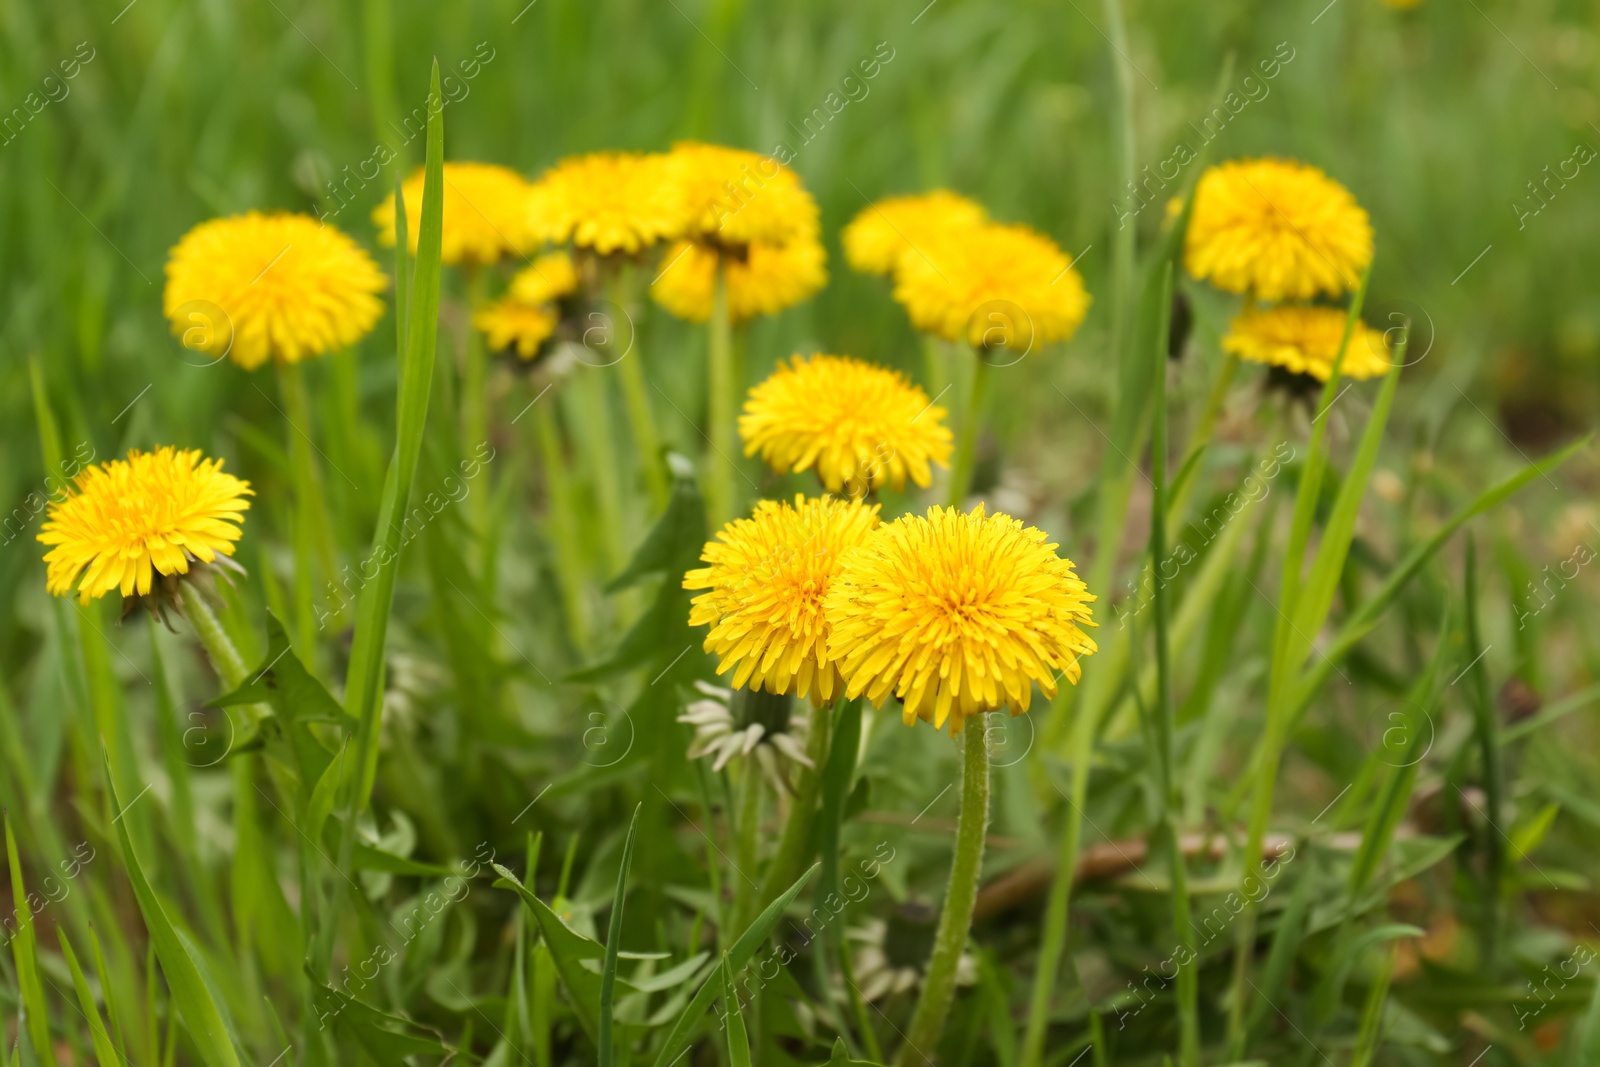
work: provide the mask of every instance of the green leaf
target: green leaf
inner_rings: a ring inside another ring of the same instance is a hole
[[[883,1067],[874,1061],[864,1061],[849,1058],[848,1051],[842,1038],[836,1038],[829,1060],[820,1067]]]
[[[33,908],[24,886],[16,842],[7,812],[4,817],[6,845],[17,930],[11,939],[22,1011],[26,1018],[26,1030],[35,1054],[46,1067],[55,1067],[54,1049],[50,1034],[47,1006],[39,975],[35,926],[33,922]]]
[[[1570,1067],[1589,1067],[1600,1062],[1600,982],[1595,982],[1588,1005],[1581,1020],[1576,1027],[1569,1063]]]
[[[734,970],[738,971],[748,964],[785,910],[819,867],[818,863],[813,865],[763,911],[738,938],[728,953]],[[718,991],[718,983],[708,978],[675,1022],[654,1062],[656,1067],[668,1067],[689,1045]]]
[[[99,1013],[97,1005],[64,929],[57,926],[57,937],[72,977],[74,987],[83,1015],[90,1023],[92,1041],[97,1062],[103,1067],[113,1067],[124,1062],[114,1046]]]
[[[605,949],[596,942],[574,931],[506,868],[495,863],[494,868],[500,876],[493,884],[495,888],[507,888],[518,894],[532,913],[539,926],[543,943],[549,951],[559,976],[566,987],[579,1023],[590,1038],[598,1046],[601,977],[582,966],[582,961],[604,959]]]
[[[599,993],[598,1016],[598,1060],[600,1067],[610,1067],[614,1064],[613,1001],[627,881],[631,866],[639,816],[642,807],[642,802],[636,806],[625,840],[609,921]]]
[[[1488,489],[1455,513],[1425,542],[1415,547],[1391,570],[1375,593],[1352,612],[1297,687],[1293,706],[1295,718],[1304,710],[1339,661],[1377,625],[1386,610],[1410,580],[1466,522],[1504,501],[1535,479],[1546,476],[1575,454],[1588,446],[1593,439],[1592,435],[1573,443],[1545,458],[1527,466]]]
[[[728,954],[724,952],[721,966],[717,969],[721,979],[724,1010],[722,1017],[726,1037],[730,1067],[751,1067],[751,1056],[746,1028],[744,1023],[741,1004],[733,983],[733,971]]]
[[[1405,937],[1414,938],[1425,936],[1426,931],[1411,924],[1394,923],[1381,925],[1365,932],[1358,937],[1342,939],[1331,966],[1324,974],[1313,994],[1313,1017],[1320,1020],[1330,1019],[1340,999],[1350,970],[1363,951],[1373,945]]]
[[[376,565],[376,575],[361,588],[350,661],[346,678],[346,710],[360,722],[355,787],[356,811],[366,806],[376,774],[384,650],[404,530],[398,518],[407,512],[427,419],[437,340],[440,289],[443,184],[443,105],[438,64],[435,59],[430,80],[424,189],[414,280],[407,290],[408,316],[405,348],[401,359],[395,449],[387,472],[372,548],[363,566]],[[405,214],[402,200],[397,215]]]
[[[239,1061],[222,1015],[186,946],[167,917],[153,889],[145,878],[121,815],[123,810],[110,776],[109,757],[106,757],[108,782],[115,822],[127,873],[174,1003],[203,1061],[213,1067],[239,1067]]]
[[[332,1025],[336,1031],[352,1036],[376,1062],[384,1067],[405,1067],[406,1058],[412,1056],[452,1056],[456,1053],[436,1035],[419,1036],[417,1024],[398,1016],[383,1012],[318,981],[307,967],[314,1009],[320,1026]]]
[[[664,575],[654,600],[606,659],[569,674],[568,681],[596,681],[641,665],[650,665],[657,671],[656,682],[667,669],[691,674],[700,666],[695,657],[683,655],[695,642],[687,624],[690,593],[682,588],[682,575],[695,566],[706,539],[705,506],[689,467],[673,463],[676,476],[669,504],[625,570],[606,587],[609,592],[624,589],[658,573]]]

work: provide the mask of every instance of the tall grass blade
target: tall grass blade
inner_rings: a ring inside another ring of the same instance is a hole
[[[635,807],[624,844],[608,926],[599,991],[598,1024],[599,1051],[598,1060],[600,1067],[613,1067],[615,1060],[613,1025],[613,1002],[620,945],[627,882],[631,867],[641,804]]]
[[[47,1067],[55,1067],[54,1043],[51,1039],[48,1008],[38,970],[37,940],[32,907],[24,884],[18,852],[8,813],[4,816],[6,845],[16,926],[11,942],[21,1009],[25,1017],[26,1031],[35,1056]]]
[[[57,927],[57,935],[63,955],[70,971],[75,992],[84,1018],[89,1022],[92,1042],[97,1062],[103,1067],[116,1067],[124,1062],[114,1046],[99,1013],[98,1008],[78,960],[64,929]]]

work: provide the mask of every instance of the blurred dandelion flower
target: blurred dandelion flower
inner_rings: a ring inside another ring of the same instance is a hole
[[[472,162],[444,163],[443,170],[441,259],[444,264],[491,265],[507,254],[524,254],[539,243],[529,216],[530,185],[521,175],[503,166]],[[402,190],[407,216],[407,231],[411,252],[416,252],[420,235],[425,169],[419,168],[403,183]],[[379,230],[379,242],[390,247],[395,243],[395,199],[393,193],[374,210],[372,217]]]
[[[543,255],[515,275],[502,298],[477,309],[472,318],[473,326],[485,334],[488,348],[493,351],[514,351],[524,362],[535,358],[543,345],[554,333],[561,319],[555,303],[573,294],[578,289],[578,277],[571,256],[564,251]]]
[[[916,485],[926,487],[931,483],[931,463],[945,466],[952,451],[952,432],[944,425],[945,409],[932,405],[925,392],[898,372],[848,357],[818,354],[806,359],[797,355],[750,391],[738,423],[747,456],[758,454],[778,473],[815,469],[824,486],[834,493],[848,488],[854,497],[885,483],[901,490],[909,476]]]
[[[903,721],[909,726],[919,717],[958,735],[967,717],[1006,707],[1016,716],[1029,708],[1033,683],[1052,698],[1061,674],[1074,684],[1081,674],[1079,659],[1096,651],[1096,644],[1081,628],[1094,625],[1089,604],[1096,599],[1042,531],[1002,514],[986,515],[981,504],[972,513],[932,506],[925,517],[909,515],[883,526],[846,559],[827,596],[828,652],[848,683],[847,697],[863,694],[878,707],[892,694],[904,702]]]
[[[921,254],[920,247],[951,233],[979,226],[987,222],[987,214],[981,205],[956,193],[942,189],[926,193],[885,199],[872,204],[857,215],[842,231],[841,237],[846,259],[856,271],[884,275],[895,271],[903,254]]]
[[[1247,360],[1284,368],[1292,373],[1306,374],[1324,382],[1330,377],[1348,317],[1346,310],[1336,308],[1287,306],[1244,311],[1232,321],[1228,334],[1222,339],[1222,350]],[[1358,321],[1352,334],[1340,372],[1343,377],[1366,379],[1381,376],[1390,370],[1392,363],[1384,334]]]
[[[689,590],[708,590],[692,600],[690,626],[710,625],[704,648],[719,655],[718,675],[734,671],[733,688],[763,689],[780,695],[793,690],[819,704],[830,701],[842,686],[829,644],[823,605],[849,551],[862,543],[878,523],[878,506],[826,497],[808,499],[797,494],[795,502],[759,501],[750,517],[730,521],[704,549],[701,559],[710,566],[687,572],[682,586]]]
[[[714,302],[715,275],[720,262],[726,274],[728,309],[732,321],[745,321],[761,315],[773,315],[810,297],[826,283],[825,252],[816,236],[804,236],[784,245],[750,244],[738,254],[720,255],[714,247],[691,241],[680,241],[667,251],[662,272],[650,289],[653,299],[671,313],[688,321],[703,322],[711,318]]]
[[[358,342],[382,316],[383,306],[376,294],[386,287],[386,279],[367,252],[340,231],[302,214],[252,212],[200,223],[181,238],[168,255],[163,310],[186,347],[221,357],[225,354],[244,369],[253,369],[271,359],[292,363]],[[224,322],[213,322],[212,306],[225,316]]]
[[[895,274],[894,298],[905,307],[916,329],[953,341],[966,341],[976,347],[1008,347],[1028,351],[1036,344],[1069,339],[1085,317],[1090,300],[1080,277],[1063,251],[1053,241],[1025,226],[991,224],[946,232],[925,244],[920,253],[902,256]]]
[[[178,450],[168,445],[150,453],[133,450],[126,458],[86,467],[65,499],[52,503],[37,541],[54,547],[46,554],[48,591],[55,596],[69,596],[75,583],[81,604],[118,589],[123,596],[150,594],[155,577],[187,574],[193,561],[208,563],[232,555],[241,532],[242,513],[251,506],[244,497],[253,493],[248,483],[222,471],[223,461],[204,459],[199,450]]]
[[[1190,274],[1226,290],[1268,301],[1303,300],[1319,294],[1337,295],[1355,287],[1373,256],[1373,232],[1368,216],[1347,189],[1315,167],[1288,160],[1267,158],[1227,162],[1206,170],[1197,185],[1186,236],[1185,265]]]
[[[806,752],[809,736],[809,718],[802,704],[798,708],[788,696],[752,691],[737,693],[699,680],[693,684],[703,698],[689,703],[676,721],[695,726],[695,737],[687,754],[690,759],[712,758],[714,771],[720,772],[732,759],[753,754],[768,778],[780,791],[793,792],[785,763],[812,770],[816,767]]]
[[[661,166],[666,194],[677,207],[681,236],[730,249],[745,245],[785,245],[800,239],[815,239],[820,229],[820,210],[795,173],[773,158],[745,150],[698,142],[683,142],[674,146]]]
[[[634,255],[660,240],[676,236],[683,227],[682,210],[667,180],[666,155],[625,152],[597,152],[561,160],[534,183],[528,198],[530,227],[537,239],[552,244],[571,244],[604,255],[619,253]]]

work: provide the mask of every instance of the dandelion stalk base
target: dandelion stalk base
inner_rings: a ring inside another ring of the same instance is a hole
[[[949,886],[939,921],[922,995],[910,1024],[898,1061],[899,1067],[930,1067],[953,1001],[959,960],[964,950],[972,922],[982,864],[990,796],[990,776],[983,716],[977,716],[966,724],[962,732],[964,749],[962,779],[962,799]]]

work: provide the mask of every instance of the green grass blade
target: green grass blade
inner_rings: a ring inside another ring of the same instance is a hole
[[[509,870],[496,864],[495,869],[500,876],[493,884],[495,888],[505,888],[517,893],[534,916],[541,933],[541,944],[547,948],[554,963],[556,972],[565,986],[580,1026],[598,1048],[600,977],[582,965],[583,960],[604,959],[605,949],[594,941],[574,931]]]
[[[128,1049],[127,1027],[123,1023],[128,1007],[122,999],[121,987],[112,980],[112,973],[107,964],[96,929],[91,922],[88,926],[90,946],[97,976],[102,991],[111,1025],[115,1048]]]
[[[1388,574],[1376,592],[1353,612],[1298,685],[1293,706],[1295,718],[1301,713],[1340,660],[1373,629],[1401,590],[1465,523],[1504,501],[1537,478],[1545,477],[1593,441],[1592,435],[1574,442],[1541,460],[1527,466],[1488,489],[1455,513],[1425,542],[1413,548]]]
[[[53,1045],[50,1034],[48,1010],[38,970],[37,943],[31,903],[24,886],[18,852],[8,813],[4,816],[6,845],[17,930],[11,940],[22,1012],[26,1017],[26,1030],[35,1055],[47,1067],[54,1067],[55,1061]]]
[[[1475,735],[1481,751],[1483,784],[1490,826],[1497,828],[1504,811],[1505,780],[1498,720],[1490,695],[1487,673],[1483,655],[1486,651],[1480,631],[1478,613],[1478,585],[1475,542],[1469,533],[1466,547],[1465,570],[1465,622],[1467,638],[1466,656],[1474,657],[1466,670],[1469,676],[1468,703],[1473,714]],[[1484,874],[1485,913],[1484,947],[1486,956],[1492,960],[1498,943],[1502,888],[1506,873],[1507,856],[1504,839],[1499,832],[1485,834],[1486,863]]]
[[[166,915],[154,890],[146,879],[135,852],[124,820],[120,818],[123,809],[110,776],[109,760],[107,756],[107,775],[117,831],[127,873],[173,1001],[203,1061],[211,1067],[239,1067],[240,1063],[218,1006],[213,1000],[195,962]]]
[[[443,131],[439,68],[436,60],[432,70],[428,108],[427,161],[414,284],[410,288],[406,347],[401,364],[396,445],[386,479],[371,555],[378,565],[376,576],[362,587],[346,685],[346,708],[360,723],[354,809],[358,810],[366,805],[375,780],[384,650],[403,532],[398,517],[406,513],[426,425],[437,338],[441,264]],[[396,216],[405,213],[401,204]]]
[[[598,1027],[599,1049],[598,1060],[600,1067],[613,1067],[615,1061],[613,1025],[613,1001],[627,882],[631,866],[641,804],[636,805],[625,840],[608,927],[599,992],[599,1012]]]
[[[785,910],[821,865],[814,864],[760,914],[738,938],[727,954],[735,972],[747,965]],[[654,1062],[655,1067],[669,1067],[689,1047],[695,1032],[719,991],[719,984],[709,976],[690,1003],[677,1018]]]
[[[751,1055],[746,1027],[743,1019],[742,1008],[733,983],[733,971],[728,954],[724,951],[722,964],[718,969],[721,980],[724,1010],[721,1016],[726,1036],[729,1067],[751,1067]]]
[[[64,929],[58,926],[57,931],[58,940],[72,977],[74,987],[83,1015],[90,1025],[92,1042],[97,1062],[103,1067],[113,1067],[122,1063],[123,1059],[116,1050],[101,1018],[95,1001],[78,960]]]
[[[1384,957],[1371,987],[1364,1007],[1355,1051],[1351,1060],[1351,1067],[1368,1067],[1372,1062],[1379,1042],[1381,1038],[1383,1015],[1397,954],[1397,949],[1391,949]]]

